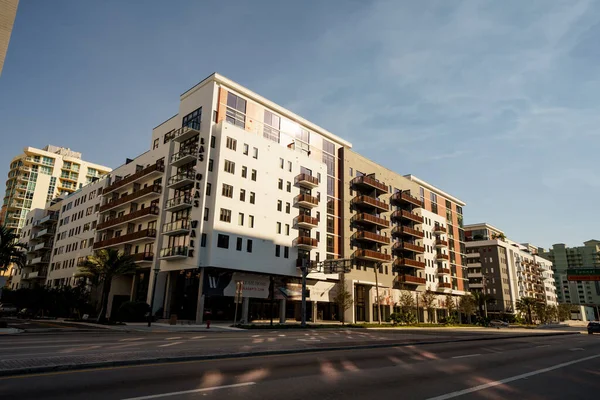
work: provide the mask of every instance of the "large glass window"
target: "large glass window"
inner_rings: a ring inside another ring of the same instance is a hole
[[[263,136],[268,139],[273,141],[279,143],[280,139],[280,117],[265,109],[264,113],[264,117]]]
[[[330,154],[335,154],[335,147],[333,143],[328,141],[328,140],[323,139],[323,151]]]
[[[324,153],[322,155],[322,159],[323,163],[325,163],[327,167],[327,174],[330,175],[335,176],[335,157],[331,155]]]
[[[245,126],[246,100],[242,99],[242,98],[231,93],[228,93],[227,100],[226,121],[234,125],[244,128]]]
[[[200,107],[187,115],[183,117],[182,123],[182,127],[189,127],[198,130],[200,129],[201,116],[202,112],[202,108]]]

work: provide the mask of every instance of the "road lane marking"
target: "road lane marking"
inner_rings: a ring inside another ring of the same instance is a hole
[[[125,338],[127,339],[122,339],[118,341],[124,342],[122,341],[136,341],[145,339],[143,338]]]
[[[549,367],[514,376],[501,380],[491,382],[470,388],[445,394],[427,399],[428,400],[444,400],[453,398],[478,391],[512,382],[518,380],[541,374],[572,365],[600,357],[600,353],[596,355],[587,357],[563,363]]]
[[[165,340],[172,340],[181,339],[181,337],[168,337],[170,338],[165,338]]]
[[[182,342],[170,342],[172,343],[162,344],[164,345],[160,345],[157,347],[167,347],[176,345],[184,343]]]
[[[246,382],[244,383],[240,383],[228,385],[218,386],[206,388],[175,392],[165,393],[161,394],[144,396],[124,399],[122,400],[144,400],[175,396],[186,394],[198,393],[217,390],[248,386],[255,385],[255,382]]]
[[[473,354],[457,356],[452,357],[453,359],[457,359],[464,358],[480,356],[481,354],[477,353],[479,354]]]
[[[581,348],[572,348],[568,350],[572,351],[582,351],[585,349]]]
[[[540,346],[536,346],[536,348],[541,348],[550,347],[550,345],[538,345]]]
[[[195,336],[190,339],[201,339],[206,337],[204,336]]]

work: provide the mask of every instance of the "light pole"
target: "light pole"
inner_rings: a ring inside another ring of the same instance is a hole
[[[156,287],[159,270],[159,268],[153,268],[154,275],[153,278],[153,282],[151,292],[150,307],[148,315],[148,322],[147,327],[151,327],[152,318],[153,312],[154,302]]]
[[[306,279],[308,272],[308,262],[310,261],[304,258],[301,261],[302,284],[302,290],[301,313],[301,326],[306,328]]]

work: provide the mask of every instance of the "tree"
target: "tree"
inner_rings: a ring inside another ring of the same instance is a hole
[[[106,319],[107,310],[112,281],[114,277],[135,273],[136,269],[136,265],[131,256],[125,254],[115,249],[104,249],[98,251],[93,255],[88,256],[83,262],[78,271],[77,276],[84,276],[89,277],[94,285],[102,285],[101,304],[101,308],[98,317],[98,322],[104,322]]]
[[[479,316],[482,317],[484,316],[484,311],[485,307],[493,298],[492,296],[483,292],[472,292],[472,297],[476,305],[478,306],[479,310]]]
[[[568,304],[559,304],[557,310],[557,314],[558,320],[562,322],[563,321],[570,320],[571,318],[571,314],[573,307],[572,305]]]
[[[476,308],[476,304],[474,299],[472,295],[468,294],[461,297],[459,301],[459,307],[460,311],[466,315],[468,319],[468,323],[471,323],[471,317],[475,312]]]
[[[416,322],[415,309],[415,300],[412,293],[408,291],[402,291],[398,302],[395,307],[397,310],[391,317],[392,321],[409,324]]]
[[[428,322],[431,323],[433,322],[434,304],[436,298],[436,294],[432,291],[428,289],[424,292],[421,293],[421,299],[423,306],[427,311],[428,318]]]
[[[4,226],[0,226],[0,273],[7,271],[11,264],[15,264],[20,269],[24,267],[26,263],[25,245],[18,242],[19,236],[10,231]]]
[[[445,298],[445,306],[447,310],[448,316],[447,320],[451,320],[453,318],[454,314],[456,311],[456,305],[454,302],[454,298],[451,294],[447,294]]]
[[[516,309],[522,313],[526,314],[526,319],[528,324],[533,324],[533,319],[532,317],[534,308],[538,302],[536,298],[530,297],[523,297],[516,302]]]
[[[345,273],[342,272],[340,275],[340,281],[338,285],[338,290],[334,298],[335,303],[338,305],[340,314],[340,320],[344,325],[345,321],[345,311],[352,307],[353,303],[352,293],[346,289],[345,280]]]

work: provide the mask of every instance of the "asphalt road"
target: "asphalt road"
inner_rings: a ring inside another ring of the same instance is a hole
[[[563,336],[390,347],[385,349],[352,350],[218,360],[211,360],[61,372],[0,378],[0,398],[37,399],[193,399],[204,398],[227,399],[363,399],[386,398],[425,399],[598,399],[600,391],[600,335]]]

